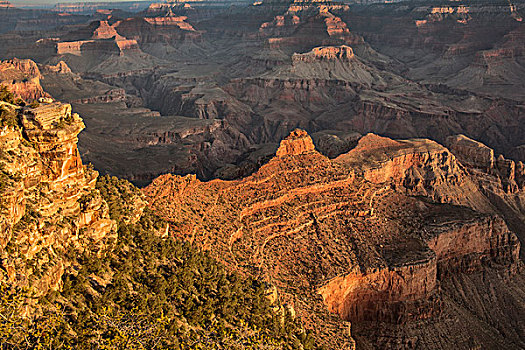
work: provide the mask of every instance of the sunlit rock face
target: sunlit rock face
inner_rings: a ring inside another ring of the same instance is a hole
[[[71,111],[71,105],[56,102],[42,104],[37,108],[19,107],[3,103],[1,108],[9,110],[18,122],[15,126],[4,126],[0,132],[2,183],[2,213],[0,221],[0,244],[3,271],[2,280],[11,284],[32,288],[41,296],[52,290],[60,290],[64,271],[76,263],[73,252],[83,250],[89,245],[101,249],[116,239],[116,223],[109,219],[107,204],[103,201],[95,187],[98,173],[83,166],[77,147],[77,135],[85,128],[81,118]]]
[[[40,83],[42,76],[40,71],[36,63],[30,60],[20,60],[15,58],[15,59],[0,62],[0,80],[4,86],[5,86],[17,96],[27,100],[36,100],[42,97],[49,97],[48,93],[45,93]]]
[[[300,62],[311,63],[317,61],[334,61],[338,59],[341,60],[349,60],[353,58],[354,54],[352,48],[345,45],[335,47],[317,47],[311,50],[310,52],[302,54],[295,54],[291,57],[293,62]]]
[[[88,129],[80,138],[80,149],[101,171],[125,177],[143,185],[166,171],[181,174],[195,173],[202,179],[241,177],[251,173],[270,157],[281,140],[298,126],[312,134],[337,135],[345,139],[348,135],[373,133],[397,139],[423,137],[445,144],[447,137],[460,134],[484,143],[509,159],[524,161],[523,102],[523,27],[520,23],[521,4],[472,3],[398,4],[351,5],[325,1],[266,1],[230,9],[202,4],[174,3],[153,4],[146,11],[130,14],[117,9],[101,9],[89,17],[66,14],[32,14],[32,23],[20,21],[19,28],[37,26],[56,17],[69,22],[52,30],[31,31],[31,35],[6,34],[0,51],[7,57],[34,57],[36,62],[55,65],[63,60],[77,76],[63,85],[47,70],[49,92],[81,109]],[[184,117],[164,127],[140,117],[160,115],[167,117]],[[103,150],[94,139],[124,140],[126,147]],[[349,145],[319,150],[333,158],[349,150]],[[193,119],[207,119],[213,125],[204,127]],[[112,116],[134,116],[118,122]],[[140,166],[125,161],[132,158],[138,160]]]
[[[7,62],[4,82],[29,100],[52,97],[69,102],[83,117],[87,128],[80,136],[79,148],[84,160],[93,162],[98,170],[146,185],[160,174],[196,174],[187,176],[164,175],[144,190],[156,212],[170,220],[170,232],[194,242],[234,269],[260,278],[276,286],[288,305],[328,349],[360,348],[365,349],[523,349],[523,283],[518,240],[525,241],[525,200],[524,47],[523,4],[502,2],[390,3],[366,1],[353,5],[324,1],[274,1],[230,7],[183,3],[154,4],[140,14],[104,9],[91,14],[100,3],[56,6],[67,13],[43,13],[3,10],[1,53],[7,58],[30,57],[40,64]],[[74,131],[80,127],[67,105],[50,104],[34,111],[28,107],[20,114],[22,145],[48,160],[49,167],[30,166],[26,172],[48,178],[49,188],[74,198],[88,175],[69,136],[52,132],[56,128]],[[9,183],[17,189],[6,196],[10,221],[22,224],[32,205],[22,186]],[[95,220],[106,226],[102,209],[82,211],[72,201],[59,212],[56,205],[48,205],[54,216],[80,210],[77,227]],[[24,253],[40,250],[40,233],[48,229],[38,226],[31,238],[27,230],[19,237]],[[94,236],[102,246],[112,232],[78,230],[78,237]],[[40,277],[27,281],[7,269],[15,284],[35,285]],[[7,250],[19,231],[17,225],[2,238]],[[54,253],[51,260],[74,264]],[[47,270],[46,256],[34,255]],[[29,276],[21,257],[16,266]],[[28,176],[30,189],[39,178]],[[12,132],[9,142],[16,142],[18,134]],[[64,233],[75,237],[76,227]],[[49,276],[59,276],[58,267]],[[56,123],[54,114],[64,116]]]
[[[252,175],[240,180],[201,182],[193,176],[162,175],[144,190],[152,208],[171,223],[170,230],[208,250],[233,269],[260,276],[275,285],[282,296],[292,304],[296,312],[316,333],[321,343],[342,346],[350,341],[348,333],[337,331],[347,321],[352,322],[352,338],[363,344],[371,343],[383,348],[414,347],[413,339],[433,345],[424,348],[436,348],[428,334],[438,332],[442,338],[452,330],[467,337],[471,332],[477,333],[474,343],[482,340],[480,324],[457,312],[464,307],[480,307],[477,300],[456,304],[450,299],[457,293],[452,289],[441,289],[452,281],[468,280],[488,271],[505,271],[506,278],[491,277],[483,284],[503,291],[506,283],[515,285],[524,279],[520,271],[519,240],[479,185],[482,174],[478,179],[445,147],[426,139],[394,140],[371,134],[362,137],[354,149],[331,160],[316,151],[311,138],[303,130],[295,130],[281,142],[275,156]],[[464,328],[446,321],[451,317],[458,317],[467,323]],[[503,324],[511,324],[514,317],[493,317]],[[502,338],[492,339],[491,346],[507,342]],[[456,341],[452,339],[437,346],[444,349]],[[518,302],[511,306],[523,310],[523,305]],[[330,314],[339,316],[339,322],[329,318]],[[510,294],[516,296],[521,293],[514,290]],[[476,313],[474,318],[486,316]],[[498,304],[496,299],[487,302]]]
[[[302,130],[295,130],[287,138],[282,141],[278,150],[277,151],[276,156],[279,157],[291,156],[303,154],[311,153],[315,151],[315,147],[312,140],[308,134]]]

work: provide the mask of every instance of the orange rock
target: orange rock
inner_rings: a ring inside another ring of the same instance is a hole
[[[42,97],[51,97],[45,92],[40,84],[40,80],[42,77],[39,69],[35,62],[25,59],[21,60],[15,58],[15,59],[3,61],[0,64],[0,81],[12,92],[17,96],[29,101],[33,100],[37,100]]]
[[[453,276],[481,271],[493,264],[500,264],[512,277],[519,273],[519,241],[460,163],[446,148],[430,140],[393,140],[371,134],[362,137],[356,148],[332,161],[316,151],[311,139],[305,131],[297,129],[282,141],[275,157],[250,176],[240,180],[201,182],[193,176],[184,177],[169,175],[160,176],[144,190],[152,209],[170,222],[170,232],[201,246],[233,269],[259,276],[277,287],[283,300],[294,300],[294,309],[306,325],[315,332],[320,344],[326,344],[331,348],[344,348],[344,343],[353,341],[334,330],[342,328],[345,320],[358,326],[369,323],[411,328],[411,322],[439,323],[441,314],[451,312],[443,306],[447,300],[439,286]],[[393,346],[387,334],[375,329],[385,348]],[[329,318],[325,309],[340,316],[339,323]]]
[[[52,290],[60,290],[65,266],[69,266],[71,262],[66,257],[71,250],[82,249],[88,240],[101,247],[116,238],[116,223],[109,218],[108,208],[95,187],[97,172],[84,168],[77,146],[77,135],[85,126],[78,115],[71,113],[71,105],[54,102],[44,104],[35,108],[23,108],[4,103],[3,107],[12,109],[19,114],[21,128],[7,127],[0,131],[0,148],[7,153],[0,159],[0,163],[8,176],[3,188],[4,207],[0,208],[0,249],[4,249],[9,243],[18,245],[16,251],[9,256],[14,260],[3,264],[5,269],[16,272],[8,278],[10,283],[20,286],[34,287],[37,295],[43,295]],[[39,276],[34,276],[34,266],[40,266],[48,261],[54,261],[53,266],[41,270]],[[30,219],[21,223],[21,218],[28,214]],[[14,228],[17,224],[16,235]]]
[[[279,157],[291,156],[296,155],[308,153],[315,152],[315,147],[311,138],[304,130],[297,129],[291,133],[289,137],[288,137],[282,141],[278,150],[276,154]]]

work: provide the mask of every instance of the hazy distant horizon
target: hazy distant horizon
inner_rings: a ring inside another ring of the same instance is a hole
[[[87,2],[124,2],[135,1],[133,0],[8,0],[14,5],[21,5],[25,6],[36,5],[51,5],[59,3],[64,3]],[[147,1],[145,0],[135,0],[138,1]]]

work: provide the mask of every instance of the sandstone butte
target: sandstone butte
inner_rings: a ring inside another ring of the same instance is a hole
[[[520,243],[516,234],[523,238],[523,232],[511,231],[506,222],[523,225],[523,166],[508,165],[511,161],[494,159],[493,153],[484,146],[463,136],[450,138],[450,147],[458,156],[435,142],[423,139],[401,140],[397,141],[371,134],[362,137],[354,149],[332,160],[317,152],[310,136],[302,130],[296,130],[282,142],[274,158],[249,177],[233,181],[213,180],[205,183],[192,176],[163,175],[143,190],[152,209],[170,222],[170,231],[204,248],[230,268],[262,279],[276,287],[280,298],[309,328],[314,330],[320,343],[330,349],[354,349],[357,340],[357,348],[434,349],[466,348],[479,345],[483,348],[513,348],[522,341],[520,320],[524,310],[522,285],[524,278],[519,257]]]
[[[261,24],[259,31],[263,36],[267,37],[267,42],[271,48],[279,48],[288,46],[298,48],[309,47],[313,39],[318,40],[325,45],[338,45],[343,44],[350,45],[363,43],[363,38],[351,32],[345,22],[339,17],[328,11],[331,10],[348,10],[342,5],[331,5],[329,4],[315,8],[312,8],[311,4],[303,4],[299,1],[296,5],[292,5],[286,10],[284,14],[275,16],[272,21]],[[317,12],[313,16],[312,11]]]
[[[77,136],[84,128],[84,124],[79,116],[71,111],[71,105],[57,102],[45,103],[36,108],[20,107],[1,101],[1,108],[18,118],[18,126],[3,126],[0,130],[0,167],[2,179],[0,206],[0,248],[2,256],[0,280],[16,286],[31,287],[41,296],[52,290],[61,290],[64,271],[78,268],[75,252],[80,252],[90,246],[97,251],[114,242],[117,236],[116,223],[109,218],[108,206],[95,188],[98,173],[83,165],[77,147]],[[141,201],[137,200],[136,205],[140,206]]]
[[[314,62],[318,60],[343,60],[343,61],[352,59],[354,56],[353,50],[350,46],[343,45],[339,46],[318,47],[314,48],[309,52],[300,54],[292,54],[292,62],[297,62],[299,61],[309,63]]]

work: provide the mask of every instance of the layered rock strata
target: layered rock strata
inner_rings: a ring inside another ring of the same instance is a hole
[[[457,317],[468,324],[466,328],[456,327],[455,332],[467,337],[470,330],[481,331],[475,314],[472,320],[447,308],[450,301],[439,285],[458,275],[479,273],[488,269],[503,271],[513,281],[521,278],[518,239],[469,175],[465,167],[445,148],[429,140],[396,141],[369,134],[362,138],[355,149],[331,161],[316,151],[310,138],[304,131],[296,130],[282,142],[274,158],[252,175],[241,180],[201,182],[192,176],[182,177],[170,175],[161,176],[144,190],[152,208],[170,222],[170,231],[202,246],[234,269],[261,277],[278,288],[282,298],[292,305],[297,316],[314,329],[321,344],[330,344],[328,348],[340,348],[351,340],[345,333],[320,311],[320,295],[325,308],[340,317],[340,322],[351,321],[359,341],[381,344],[383,348],[402,348],[395,345],[403,342],[408,349],[432,341],[430,335],[434,330],[439,337],[448,317]],[[378,323],[401,327],[396,334],[381,333]],[[451,339],[433,347],[445,349],[457,343]],[[417,324],[423,324],[415,336],[409,332]],[[493,339],[494,344],[507,344],[503,337]],[[513,306],[523,311],[525,306],[517,301]],[[483,338],[474,338],[473,343],[481,345]],[[519,338],[513,338],[513,347],[518,348]],[[489,283],[504,283],[498,279]],[[466,307],[458,304],[454,310]],[[473,300],[471,307],[479,307]]]
[[[60,290],[64,271],[75,268],[75,251],[80,251],[90,246],[99,251],[116,239],[116,223],[109,218],[107,205],[95,188],[98,173],[83,165],[77,147],[77,136],[85,126],[77,114],[71,113],[71,105],[54,102],[35,108],[24,108],[2,103],[2,109],[8,110],[16,124],[4,124],[0,133],[0,162],[2,181],[2,192],[0,224],[0,250],[2,258],[2,280],[15,285],[35,288],[36,295],[43,295],[51,290]]]
[[[42,97],[51,97],[43,89],[40,83],[42,76],[40,71],[36,63],[30,60],[20,60],[15,58],[15,59],[3,61],[0,64],[0,82],[17,96],[25,100],[37,100]]]

